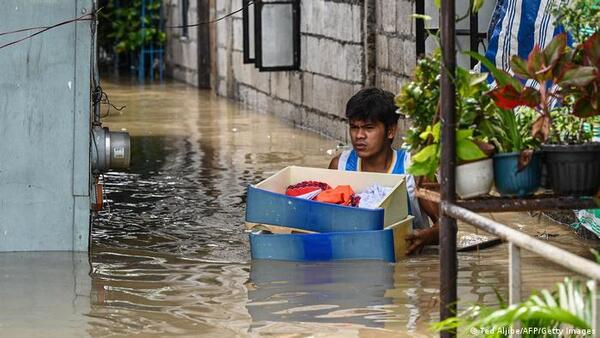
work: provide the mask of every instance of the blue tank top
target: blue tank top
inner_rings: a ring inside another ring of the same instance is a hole
[[[349,151],[345,151],[341,154],[340,159],[338,163],[338,168],[344,168],[339,170],[352,171],[362,171],[361,160],[357,155],[356,151],[353,149]],[[394,174],[405,174],[405,168],[408,157],[405,150],[399,149],[401,150],[394,150],[392,162],[390,168],[387,173]]]

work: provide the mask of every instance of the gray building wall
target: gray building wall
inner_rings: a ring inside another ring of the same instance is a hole
[[[326,135],[344,142],[348,142],[347,125],[344,117],[346,101],[360,88],[375,85],[397,93],[400,87],[409,77],[415,64],[415,25],[410,16],[414,10],[414,2],[409,0],[302,0],[301,5],[301,65],[299,71],[270,72],[260,72],[251,64],[243,64],[243,36],[241,11],[230,18],[214,24],[214,52],[213,87],[219,95],[226,96],[239,101],[261,112],[275,114],[297,125]],[[242,7],[242,0],[210,0],[214,5],[213,18],[221,17]],[[168,50],[170,61],[191,57],[179,55],[195,51],[178,51],[181,41],[170,39]],[[170,63],[174,77],[195,85],[189,78],[179,75],[177,69],[187,67],[192,70],[196,64]],[[402,120],[400,134],[407,125]],[[170,32],[169,36],[176,37],[177,32]],[[178,0],[164,0],[170,4]],[[177,24],[177,18],[170,23]]]
[[[416,63],[416,31],[415,21],[411,16],[415,11],[415,1],[399,0],[373,0],[376,4],[375,46],[372,52],[376,54],[375,59],[375,85],[397,94],[402,86],[409,81]],[[398,135],[394,141],[395,146],[401,146],[402,142],[401,137],[410,126],[410,119],[400,119],[398,125]]]
[[[415,25],[415,21],[410,17],[414,12],[414,2],[408,1],[386,0],[378,0],[376,8],[376,60],[375,81],[377,86],[396,93],[403,84],[407,82],[411,75],[416,62]]]
[[[91,25],[89,20],[57,28],[15,45],[0,49],[0,251],[88,250],[90,205],[89,193],[90,78]],[[47,26],[88,13],[93,9],[91,0],[68,0],[38,1],[4,0],[0,9],[0,21],[4,32],[28,27]],[[24,37],[22,33],[0,36],[0,45]]]
[[[188,28],[188,36],[183,36],[183,29],[167,29],[167,42],[165,54],[165,59],[167,75],[177,80],[197,86],[198,82],[198,59],[197,28]],[[168,26],[177,26],[182,24],[182,0],[164,0],[163,12]],[[187,12],[187,19],[189,24],[198,22],[197,17],[197,0],[189,0],[189,8]]]

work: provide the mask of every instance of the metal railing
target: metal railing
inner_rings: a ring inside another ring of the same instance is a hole
[[[509,304],[515,304],[521,302],[521,248],[534,253],[552,262],[579,274],[594,280],[592,291],[592,326],[595,336],[600,336],[600,296],[598,288],[600,277],[600,265],[528,235],[482,216],[469,210],[456,205],[443,203],[441,208],[445,214],[468,223],[482,230],[499,237],[504,240],[509,242]]]
[[[594,280],[592,295],[593,299],[592,306],[593,319],[592,328],[596,337],[600,336],[600,302],[598,286],[600,279],[600,265],[570,253],[477,214],[457,204],[455,188],[456,149],[455,145],[456,137],[455,133],[456,127],[455,86],[451,74],[455,74],[456,68],[455,31],[455,0],[441,0],[440,18],[442,57],[442,64],[440,86],[441,90],[440,115],[442,126],[441,138],[442,142],[440,174],[441,193],[440,242],[440,318],[444,320],[456,314],[457,289],[457,270],[458,264],[456,247],[457,219],[464,221],[509,242],[509,299],[512,304],[521,301],[521,248],[533,252],[548,260]],[[529,201],[521,204],[521,209],[539,210],[558,204],[559,200],[555,199],[552,204],[550,200]],[[440,337],[455,337],[456,331],[441,331]],[[576,200],[572,207],[588,205]],[[518,206],[518,201],[508,203]],[[509,211],[510,207],[502,210]]]

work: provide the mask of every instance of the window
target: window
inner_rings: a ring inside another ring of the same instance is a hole
[[[188,37],[188,26],[187,28],[188,22],[188,18],[189,0],[181,0],[181,25],[183,26],[182,31],[182,37]]]
[[[255,34],[254,5],[252,0],[243,0],[243,41],[244,63],[255,63]]]
[[[244,1],[244,22],[244,50],[245,62],[253,62],[260,71],[274,71],[297,70],[300,66],[300,5],[299,0],[263,0],[259,2]],[[253,29],[254,34],[250,33]],[[253,15],[251,12],[253,7]]]

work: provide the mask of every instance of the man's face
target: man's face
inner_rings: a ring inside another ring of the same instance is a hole
[[[379,121],[375,122],[371,121],[353,120],[349,122],[351,140],[353,147],[360,158],[368,158],[378,154],[390,145],[390,139],[393,139],[395,132],[393,127],[386,130],[384,123]]]

